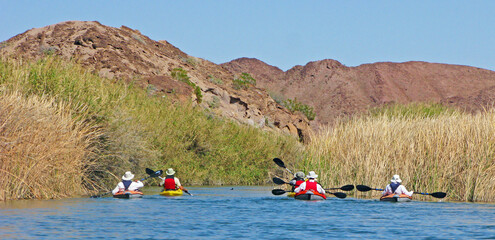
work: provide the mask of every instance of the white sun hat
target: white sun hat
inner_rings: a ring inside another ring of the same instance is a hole
[[[173,168],[169,168],[168,170],[167,168],[166,174],[169,175],[174,175],[175,174],[175,170],[174,172]]]
[[[308,175],[307,174],[307,178],[311,179],[315,179],[319,176],[313,171],[310,171]]]
[[[134,178],[134,174],[131,173],[131,171],[127,171],[122,177],[123,180],[132,180]]]
[[[396,183],[400,183],[403,181],[401,180],[399,175],[394,175],[391,180],[391,182]]]

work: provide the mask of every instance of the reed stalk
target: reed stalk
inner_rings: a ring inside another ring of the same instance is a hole
[[[17,92],[8,93],[4,92],[0,94],[0,200],[32,198],[58,198],[87,193],[85,185],[90,184],[87,168],[92,165],[89,155],[91,154],[91,142],[98,136],[98,132],[90,126],[72,118],[70,108],[65,104],[57,103],[51,98],[44,96],[36,96],[24,97]]]

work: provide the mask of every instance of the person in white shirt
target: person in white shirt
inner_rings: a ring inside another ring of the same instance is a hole
[[[302,183],[301,184],[300,186],[295,189],[295,193],[298,193],[305,190],[310,190],[316,191],[322,194],[325,194],[325,191],[320,184],[316,180],[318,176],[314,171],[310,171],[309,173],[310,174],[306,176],[308,180]]]
[[[135,191],[140,190],[144,185],[141,181],[137,180],[136,181],[132,181],[133,177],[134,179],[134,174],[131,173],[131,171],[127,171],[122,177],[122,181],[118,183],[116,187],[112,192],[114,195],[119,192],[123,192],[128,190]]]
[[[413,194],[413,191],[407,191],[407,189],[402,185],[401,184],[402,180],[401,180],[399,175],[394,175],[391,180],[391,182],[390,184],[386,186],[385,190],[383,192],[383,196],[391,194],[395,194],[399,195],[404,194],[410,196],[414,195]]]

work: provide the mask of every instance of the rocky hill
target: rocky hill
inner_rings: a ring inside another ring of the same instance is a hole
[[[28,58],[38,58],[48,54],[52,54],[77,61],[102,77],[119,80],[132,81],[146,89],[151,94],[164,94],[177,101],[191,101],[202,106],[208,112],[268,130],[277,129],[291,133],[303,140],[307,139],[310,128],[307,118],[301,114],[293,114],[273,100],[264,89],[250,85],[246,88],[234,86],[233,81],[237,76],[226,69],[209,61],[188,55],[166,41],[155,41],[137,31],[124,26],[117,28],[105,26],[97,22],[68,21],[40,28],[29,30],[10,39],[0,44],[0,56],[5,57]],[[174,76],[173,72],[188,74],[180,77]],[[176,71],[180,68],[185,71]]]
[[[234,73],[247,72],[257,79],[258,85],[284,97],[298,100],[315,108],[316,116],[313,127],[317,127],[318,124],[327,124],[337,117],[343,115],[349,115],[364,111],[368,108],[393,103],[428,102],[442,103],[454,106],[470,111],[476,111],[491,106],[495,98],[495,72],[474,67],[422,62],[408,62],[402,63],[382,62],[362,65],[355,67],[347,67],[334,60],[326,60],[311,62],[303,66],[296,66],[285,72],[256,59],[242,58],[221,65]]]

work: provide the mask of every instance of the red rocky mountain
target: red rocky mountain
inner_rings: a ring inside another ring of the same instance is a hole
[[[315,108],[316,117],[312,124],[316,129],[318,125],[331,123],[336,117],[343,115],[350,115],[364,111],[369,108],[391,103],[429,102],[451,105],[470,111],[476,111],[491,106],[495,98],[495,72],[489,70],[473,67],[457,65],[421,62],[406,62],[402,63],[382,62],[361,65],[356,67],[348,67],[335,60],[325,60],[310,62],[304,66],[297,65],[285,72],[256,59],[248,58],[240,58],[221,65],[234,73],[248,72],[257,80],[258,86],[266,88],[273,95],[297,100]]]

